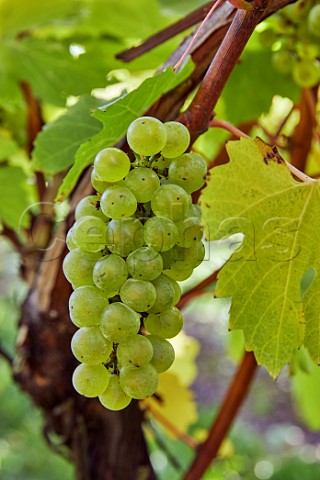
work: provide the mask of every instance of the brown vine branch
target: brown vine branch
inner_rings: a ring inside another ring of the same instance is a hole
[[[120,59],[126,62],[132,61],[134,59],[149,51],[173,37],[191,27],[204,19],[215,2],[209,2],[209,3],[192,12],[180,20],[151,36],[142,43],[127,50],[121,52],[116,55],[116,58]]]
[[[305,171],[306,163],[311,146],[313,137],[313,132],[316,125],[316,96],[311,89],[304,89],[301,93],[301,98],[298,106],[300,113],[300,120],[293,134],[290,139],[289,146],[289,150],[292,164],[300,170]]]
[[[280,123],[274,136],[275,138],[275,140],[280,136],[283,129],[291,117],[294,111],[295,111],[295,107],[293,104],[290,110],[285,116]]]
[[[20,84],[24,97],[27,108],[27,137],[26,150],[30,157],[34,146],[34,142],[38,134],[41,130],[43,125],[43,121],[41,111],[40,104],[37,98],[35,98],[29,84],[23,80]],[[37,171],[36,176],[39,198],[41,199],[45,192],[46,188],[44,177],[42,173],[38,172]]]
[[[193,449],[198,448],[198,443],[193,439],[189,436],[182,432],[174,425],[163,415],[155,408],[146,401],[142,403],[144,407],[149,413],[153,417],[177,438]]]
[[[211,285],[217,279],[218,271],[216,271],[208,277],[206,278],[194,287],[192,288],[184,294],[182,295],[177,305],[177,308],[181,309],[183,307],[191,300],[202,294],[206,292],[207,287]]]
[[[252,4],[254,10],[238,10],[227,33],[222,42],[203,80],[197,93],[188,110],[181,115],[179,120],[187,126],[192,133],[193,141],[200,135],[206,131],[213,115],[213,111],[227,81],[239,59],[244,49],[256,26],[261,19],[266,9],[267,0],[255,0]]]
[[[226,0],[216,0],[216,1],[213,5],[200,25],[193,36],[187,48],[179,60],[174,67],[174,70],[178,70],[182,65],[185,59],[189,53],[191,53],[194,46],[201,32],[208,21],[210,17],[220,4],[224,2]]]
[[[253,352],[246,352],[238,370],[235,375],[219,411],[206,440],[201,446],[195,459],[189,470],[183,480],[200,480],[211,463],[217,456],[220,447],[229,430],[230,427],[237,414],[237,413],[247,394],[257,368],[257,364]]]
[[[251,138],[247,134],[237,127],[226,121],[221,119],[214,119],[210,122],[209,127],[221,128],[227,131],[237,138],[245,137],[246,138]]]

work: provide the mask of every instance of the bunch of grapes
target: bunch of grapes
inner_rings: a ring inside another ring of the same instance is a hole
[[[320,5],[319,1],[309,0],[301,0],[298,2],[287,6],[271,18],[266,29],[260,32],[260,38],[263,43],[271,46],[273,53],[272,59],[275,69],[280,73],[287,75],[292,75],[293,79],[298,86],[302,88],[310,88],[316,86],[320,81]]]
[[[102,405],[112,410],[124,409],[133,399],[142,399],[156,393],[160,374],[171,366],[176,356],[169,340],[179,333],[183,324],[182,314],[176,306],[182,294],[178,282],[188,278],[205,257],[199,207],[192,203],[191,193],[201,188],[205,181],[207,166],[203,158],[193,153],[185,153],[190,143],[189,130],[179,122],[164,123],[153,117],[139,117],[129,125],[127,136],[128,145],[132,149],[135,160],[131,161],[125,152],[116,148],[104,148],[95,158],[91,180],[96,193],[82,199],[75,209],[75,222],[67,234],[68,253],[64,259],[63,272],[74,289],[69,304],[70,318],[78,328],[72,339],[71,347],[74,355],[80,362],[73,374],[73,384],[78,393],[88,397],[98,396]]]

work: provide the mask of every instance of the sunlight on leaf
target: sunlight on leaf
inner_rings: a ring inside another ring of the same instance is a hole
[[[211,178],[201,197],[204,218],[211,239],[221,239],[237,232],[244,232],[245,238],[242,246],[231,258],[219,273],[216,295],[220,297],[229,296],[233,298],[230,313],[230,329],[243,329],[247,350],[253,350],[259,364],[265,365],[272,376],[277,376],[285,364],[291,360],[293,351],[303,344],[307,346],[314,361],[320,363],[320,332],[319,313],[320,309],[319,280],[315,280],[306,293],[302,302],[300,286],[305,271],[312,266],[319,272],[320,264],[318,242],[320,231],[320,187],[318,182],[307,184],[295,181],[281,158],[272,147],[263,144],[261,140],[242,139],[238,141],[229,142],[227,148],[231,163],[211,169]]]

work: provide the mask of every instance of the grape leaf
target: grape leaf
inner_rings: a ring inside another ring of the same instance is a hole
[[[95,0],[87,6],[87,15],[83,16],[83,20],[79,22],[79,26],[80,32],[85,30],[96,36],[102,33],[117,38],[143,38],[152,34],[161,29],[165,22],[165,18],[160,9],[157,0],[137,0],[133,2],[130,0],[123,0],[120,2],[117,0]],[[108,12],[108,18],[106,22],[106,12]]]
[[[290,361],[294,350],[305,344],[315,362],[320,363],[319,324],[320,298],[318,281],[313,281],[302,298],[301,291],[301,282],[306,271],[312,267],[316,271],[320,270],[318,240],[320,233],[320,182],[302,183],[295,181],[285,163],[275,151],[260,140],[243,139],[229,143],[227,147],[231,162],[211,170],[211,177],[201,197],[206,234],[211,240],[220,239],[240,231],[245,235],[243,244],[219,272],[216,293],[217,297],[231,297],[230,329],[243,329],[247,350],[253,350],[259,364],[264,364],[272,376],[277,376],[285,364]]]
[[[92,116],[102,122],[103,126],[102,130],[79,148],[75,157],[75,164],[68,173],[59,189],[56,200],[61,201],[67,197],[75,186],[77,181],[84,169],[92,163],[96,154],[103,148],[113,145],[124,135],[130,123],[137,117],[141,115],[157,100],[165,93],[169,91],[180,83],[189,76],[193,67],[189,62],[178,74],[174,73],[171,67],[167,68],[165,71],[145,80],[137,89],[111,103],[103,110],[98,109]]]
[[[51,23],[58,20],[61,21],[64,17],[70,21],[70,17],[75,18],[74,17],[79,11],[79,0],[55,0],[55,2],[47,2],[45,8],[42,0],[28,0],[28,2],[21,2],[21,0],[1,0],[0,5],[0,26],[2,36],[10,36],[15,37],[20,30],[25,32],[45,23]]]
[[[73,163],[73,158],[80,145],[98,132],[101,128],[100,122],[90,115],[91,110],[105,103],[105,101],[89,96],[82,96],[76,104],[68,109],[66,113],[53,122],[46,125],[37,137],[35,143],[35,147],[33,151],[33,169],[49,173],[54,174],[67,168]]]
[[[157,389],[157,395],[161,398],[161,402],[154,397],[150,397],[144,400],[145,405],[150,406],[154,412],[158,413],[172,424],[179,431],[185,433],[191,425],[197,421],[197,406],[195,401],[193,392],[180,382],[179,377],[168,371],[160,375],[159,380],[159,385]],[[172,435],[172,431],[165,429],[167,430],[167,434]]]
[[[6,160],[18,151],[19,148],[16,142],[12,138],[0,134],[0,162],[2,162]]]
[[[86,93],[90,93],[93,88],[103,87],[107,84],[106,75],[108,70],[102,61],[99,64],[96,57],[94,62],[92,56],[85,54],[81,55],[77,58],[73,57],[69,50],[69,45],[62,42],[52,41],[44,41],[40,39],[28,37],[18,41],[16,40],[7,39],[2,46],[4,57],[10,62],[12,73],[16,78],[17,81],[22,80],[27,81],[32,87],[34,94],[46,102],[55,104],[61,106],[65,106],[65,100],[68,95],[80,95]]]
[[[29,220],[29,216],[26,212],[26,210],[29,205],[29,194],[27,184],[28,177],[21,168],[12,166],[0,167],[0,183],[1,187],[0,192],[0,222],[6,224],[8,227],[16,230],[28,226]]]
[[[175,351],[175,360],[173,364],[170,368],[170,372],[174,373],[179,379],[180,383],[186,386],[191,385],[197,376],[198,370],[196,362],[196,356],[198,355],[200,348],[199,342],[194,337],[186,335],[182,330],[176,337],[170,340],[170,342],[173,346]]]

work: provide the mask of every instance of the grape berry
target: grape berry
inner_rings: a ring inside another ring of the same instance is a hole
[[[63,264],[64,274],[74,289],[69,302],[70,318],[78,328],[72,339],[71,347],[74,355],[80,363],[73,373],[73,385],[77,392],[88,397],[98,397],[102,405],[111,410],[119,410],[128,406],[132,399],[142,399],[156,393],[160,374],[172,366],[175,355],[173,347],[168,340],[176,336],[183,327],[182,313],[176,307],[182,293],[178,282],[189,277],[194,269],[204,258],[199,208],[192,204],[191,193],[204,186],[207,164],[198,154],[186,153],[190,140],[189,130],[179,122],[163,123],[153,117],[139,117],[128,128],[127,139],[136,159],[131,163],[127,154],[117,148],[104,148],[95,158],[91,181],[97,193],[80,200],[75,212],[75,222],[67,234],[68,253]]]
[[[300,0],[298,2],[288,5],[273,16],[271,21],[264,24],[268,27],[260,32],[260,39],[262,43],[270,46],[272,50],[272,62],[276,71],[283,75],[291,75],[295,83],[302,88],[311,88],[317,86],[320,81],[320,45],[319,41],[320,31],[320,7],[319,0],[313,0],[307,1]]]

